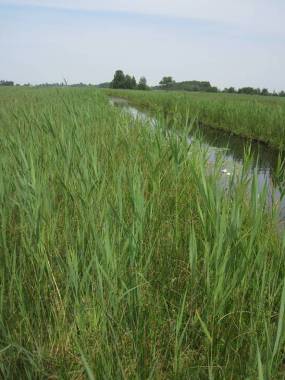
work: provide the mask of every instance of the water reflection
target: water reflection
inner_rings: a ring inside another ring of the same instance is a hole
[[[192,132],[194,136],[198,132],[199,138],[203,145],[208,149],[210,162],[215,162],[222,149],[223,152],[225,168],[220,175],[229,175],[235,170],[241,169],[244,162],[245,152],[249,147],[249,141],[243,138],[224,131],[204,126],[200,126],[197,132],[197,129]],[[266,185],[268,192],[268,198],[269,202],[280,202],[280,214],[282,221],[285,221],[285,198],[282,197],[281,193],[284,192],[285,178],[285,173],[276,177],[276,171],[278,164],[278,151],[270,148],[264,144],[256,142],[251,142],[250,149],[252,159],[251,168],[252,173],[256,167],[258,178],[258,186],[260,190]],[[118,107],[122,107],[135,118],[149,122],[155,127],[156,120],[147,114],[130,105],[127,100],[113,97],[109,99],[113,105]],[[191,142],[193,137],[189,135],[189,142]]]

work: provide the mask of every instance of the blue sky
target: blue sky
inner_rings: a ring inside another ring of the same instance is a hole
[[[283,73],[285,65],[285,32],[282,24],[285,16],[285,2],[278,0],[241,0],[237,1],[227,0],[123,0],[92,0],[0,0],[0,48],[2,52],[0,63],[0,79],[13,80],[19,83],[59,82],[66,78],[69,83],[83,82],[98,83],[111,80],[115,70],[119,68],[138,77],[145,74],[150,84],[155,84],[165,75],[172,75],[177,81],[190,79],[207,80],[221,88],[228,86],[240,87],[247,85],[258,87],[265,87],[277,91],[285,89],[285,77]]]

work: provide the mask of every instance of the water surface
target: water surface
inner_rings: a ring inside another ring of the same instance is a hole
[[[284,192],[285,178],[285,172],[280,178],[276,178],[276,170],[278,162],[278,151],[272,149],[266,145],[258,142],[250,142],[252,161],[250,169],[251,174],[255,170],[257,171],[258,185],[259,191],[265,186],[267,190],[267,196],[269,204],[276,203],[280,203],[280,220],[285,223],[285,198],[280,195]],[[249,140],[229,133],[221,130],[204,126],[199,126],[199,137],[202,143],[207,149],[209,153],[209,161],[214,163],[222,150],[224,157],[224,167],[221,176],[231,176],[234,170],[241,169],[244,162],[244,152],[249,148]],[[148,121],[154,127],[157,120],[148,114],[131,105],[126,99],[111,97],[110,100],[111,104],[117,107],[121,107],[125,111],[134,117],[144,121]],[[189,136],[189,143],[191,143],[193,136]]]

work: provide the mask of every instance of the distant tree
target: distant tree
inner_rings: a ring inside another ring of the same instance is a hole
[[[141,77],[138,84],[137,88],[140,90],[146,90],[148,89],[147,82],[146,78],[145,77]]]
[[[198,81],[194,80],[190,81],[176,82],[172,79],[172,83],[170,84],[164,84],[162,85],[161,83],[170,83],[170,80],[168,79],[165,82],[164,77],[160,83],[160,84],[161,85],[155,87],[155,89],[160,89],[162,88],[166,90],[179,91],[188,91],[195,92],[193,91],[207,92],[212,90],[212,92],[216,92],[218,91],[216,87],[212,87],[209,81]]]
[[[262,88],[261,95],[266,96],[270,95],[269,94],[269,93],[268,89],[264,88],[263,90]]]
[[[137,85],[135,77],[133,76],[131,80],[131,89],[136,89]]]
[[[133,77],[129,76],[131,75],[126,75],[125,78],[125,88],[128,89],[135,89],[136,87],[136,81],[133,75]]]
[[[255,95],[263,95],[262,91],[258,88],[247,87],[243,87],[238,90],[238,93],[242,94]]]
[[[243,94],[251,95],[255,94],[255,89],[251,87],[242,87],[244,88],[240,88],[238,91],[238,93]]]
[[[278,96],[278,93],[275,91],[273,91],[272,95],[274,96]]]
[[[212,87],[211,87],[206,90],[207,92],[216,93],[218,92],[218,88],[214,86]]]
[[[114,75],[113,81],[111,83],[112,88],[118,89],[123,88],[125,88],[125,83],[126,79],[124,74],[122,70],[117,70]]]
[[[125,81],[124,86],[125,89],[129,89],[131,88],[131,84],[132,80],[131,76],[127,74],[125,77]]]
[[[172,77],[173,76],[164,76],[160,82],[159,83],[160,85],[165,86],[171,85],[175,83],[175,82]]]
[[[85,87],[88,85],[82,82],[80,82],[78,83],[70,84],[71,87]]]
[[[130,75],[124,75],[124,74],[122,70],[117,70],[114,75],[113,81],[111,82],[111,86],[112,88],[121,89],[135,89],[137,86],[136,80],[134,76],[131,77]]]
[[[285,92],[284,91],[280,91],[282,92],[279,92],[279,96],[281,97],[285,97]]]
[[[14,86],[14,82],[13,81],[9,81],[1,80],[0,82],[0,86]]]
[[[101,88],[108,88],[112,87],[111,83],[109,82],[105,82],[101,83],[97,85],[96,86],[96,87]]]
[[[226,88],[225,87],[224,92],[229,93],[235,93],[236,91],[234,87],[228,87],[230,88]]]

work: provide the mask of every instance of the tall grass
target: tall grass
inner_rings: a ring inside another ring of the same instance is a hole
[[[147,122],[137,121],[109,105],[107,99],[94,89],[16,89],[1,92],[0,103],[0,261],[0,373],[4,379],[280,379],[284,378],[285,241],[278,232],[276,210],[267,211],[265,192],[257,194],[256,177],[250,182],[245,168],[224,190],[219,185],[221,161],[213,168],[207,167],[207,156],[198,141],[188,146],[186,130],[178,136],[166,134],[163,122],[156,129],[148,128]]]
[[[277,149],[285,150],[285,100],[281,98],[257,96],[224,94],[191,93],[158,91],[147,92],[137,91],[115,90],[103,90],[108,94],[123,97],[128,99],[135,104],[156,112],[160,111],[168,118],[171,124],[174,118],[180,117],[181,122],[183,125],[186,116],[195,117],[202,124],[225,130],[244,137],[264,142]]]

